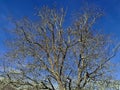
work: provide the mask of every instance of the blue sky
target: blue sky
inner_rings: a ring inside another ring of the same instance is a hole
[[[4,44],[4,41],[9,38],[9,33],[5,32],[6,28],[11,28],[11,24],[8,21],[8,17],[12,17],[11,16],[18,19],[22,18],[23,16],[27,16],[32,19],[36,11],[36,7],[38,8],[46,5],[50,7],[56,6],[56,8],[58,8],[62,7],[67,8],[67,14],[68,12],[66,19],[70,20],[68,19],[72,18],[70,16],[73,12],[77,12],[84,3],[82,2],[86,0],[0,0],[0,54],[4,53],[6,50],[6,48]],[[113,39],[116,38],[119,42],[120,40],[120,0],[87,0],[88,4],[91,5],[95,5],[99,7],[104,10],[105,16],[101,18],[96,26],[98,29],[102,29],[105,33],[109,33],[113,35],[114,36]],[[114,59],[115,61],[119,61],[119,55],[120,53],[118,53],[116,57]],[[118,77],[120,78],[119,74]]]

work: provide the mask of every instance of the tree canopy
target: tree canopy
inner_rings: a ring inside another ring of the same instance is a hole
[[[65,17],[66,13],[63,8],[57,10],[53,8],[46,7],[42,7],[38,12],[36,16],[39,19],[36,21],[32,21],[31,19],[27,18],[23,18],[14,22],[15,27],[12,33],[13,37],[13,40],[7,43],[10,49],[7,53],[7,59],[9,63],[9,64],[4,71],[5,78],[7,78],[9,82],[9,83],[18,88],[22,87],[27,85],[37,90],[43,89],[56,90],[56,88],[59,88],[59,90],[80,90],[84,89],[87,85],[89,83],[92,81],[97,81],[104,80],[108,79],[111,75],[109,73],[111,64],[110,61],[115,55],[117,49],[113,49],[109,35],[104,34],[98,30],[94,28],[94,26],[96,22],[103,14],[100,10],[95,8],[94,10],[88,9],[83,9],[82,14],[81,12],[74,15],[74,20],[68,21],[67,22]],[[68,25],[69,26],[64,26],[66,25],[65,21],[66,21]]]

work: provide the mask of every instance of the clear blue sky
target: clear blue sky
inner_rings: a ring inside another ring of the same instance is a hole
[[[4,51],[5,53],[6,48],[4,44],[4,40],[8,38],[9,34],[6,32],[5,31],[6,28],[11,28],[11,24],[8,21],[8,17],[13,16],[11,17],[18,18],[18,19],[24,16],[27,16],[31,18],[33,17],[36,11],[35,10],[36,7],[41,7],[46,5],[50,7],[56,6],[58,8],[62,7],[67,8],[67,12],[68,14],[66,19],[67,19],[71,18],[68,16],[71,15],[73,12],[78,11],[83,4],[83,0],[0,0],[0,53],[1,55]],[[114,38],[116,37],[120,42],[120,0],[87,0],[88,4],[91,5],[95,5],[99,7],[104,10],[105,14],[106,15],[102,18],[101,19],[97,25],[98,30],[99,29],[102,29],[105,33],[109,33],[114,35],[113,39]],[[119,55],[120,57],[120,53],[119,52],[114,60],[118,61],[120,60]],[[118,77],[120,78],[119,74]]]

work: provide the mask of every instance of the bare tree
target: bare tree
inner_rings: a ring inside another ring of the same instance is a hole
[[[33,21],[26,18],[21,19],[23,20],[15,21],[15,28],[13,34],[13,41],[9,42],[10,49],[8,53],[7,52],[8,59],[11,64],[9,64],[8,68],[10,69],[6,71],[6,75],[7,77],[14,86],[19,87],[26,85],[33,87],[37,90],[44,89],[55,90],[57,86],[58,88],[59,86],[59,90],[68,90],[75,89],[79,90],[83,89],[90,80],[96,81],[97,80],[106,79],[101,77],[108,77],[109,75],[108,73],[109,69],[109,62],[114,55],[116,54],[112,52],[112,51],[109,37],[106,35],[99,32],[99,30],[94,30],[94,27],[93,27],[96,22],[96,20],[102,16],[102,14],[98,9],[94,10],[87,9],[85,10],[81,13],[76,15],[75,19],[72,21],[67,21],[67,23],[71,25],[67,26],[65,26],[66,24],[64,23],[65,19],[66,11],[65,13],[63,9],[58,10],[54,9],[51,9],[47,7],[44,7],[37,13],[38,21]],[[116,50],[113,51],[116,52]]]

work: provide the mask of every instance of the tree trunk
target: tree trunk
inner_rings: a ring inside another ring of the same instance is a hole
[[[65,90],[65,86],[64,88],[63,85],[59,84],[58,88],[59,86],[59,90]]]
[[[64,87],[62,82],[60,78],[58,78],[57,82],[58,80],[58,86],[59,90],[65,90],[65,87]]]

